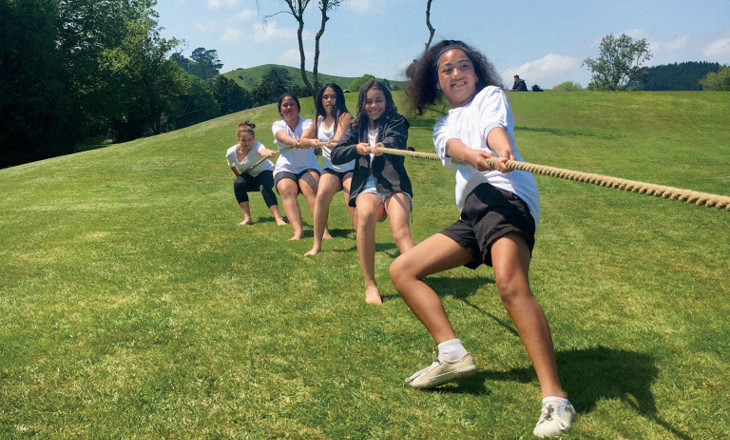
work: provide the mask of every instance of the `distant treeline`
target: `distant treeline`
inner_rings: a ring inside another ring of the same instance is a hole
[[[647,68],[647,76],[641,83],[641,89],[649,91],[680,91],[703,90],[699,81],[711,72],[717,72],[721,67],[719,63],[703,62],[683,62],[651,67]]]

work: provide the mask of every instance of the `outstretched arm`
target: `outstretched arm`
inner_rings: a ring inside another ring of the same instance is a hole
[[[455,160],[469,165],[480,171],[488,171],[494,169],[501,172],[506,172],[511,171],[503,164],[508,160],[514,160],[510,143],[507,135],[502,128],[498,127],[491,130],[488,136],[487,143],[491,149],[497,153],[500,160],[495,162],[495,168],[491,168],[484,159],[495,156],[486,151],[469,148],[464,142],[456,138],[449,139],[446,143],[446,154]]]

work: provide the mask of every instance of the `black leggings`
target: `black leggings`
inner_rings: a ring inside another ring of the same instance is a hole
[[[234,191],[238,204],[249,201],[247,192],[252,191],[260,191],[267,207],[278,205],[276,197],[272,189],[274,185],[273,172],[269,171],[264,171],[254,177],[249,174],[245,173],[240,174],[233,182]]]

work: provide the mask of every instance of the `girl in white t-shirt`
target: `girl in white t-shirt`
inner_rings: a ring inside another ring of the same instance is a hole
[[[511,317],[535,369],[542,392],[542,413],[533,433],[540,437],[558,434],[570,428],[575,412],[559,382],[551,333],[543,311],[533,295],[529,285],[528,272],[539,214],[539,200],[535,180],[529,172],[507,170],[506,160],[521,160],[515,145],[514,123],[509,104],[493,66],[477,51],[460,41],[447,40],[433,46],[408,68],[409,80],[407,93],[415,110],[421,114],[426,104],[434,104],[442,94],[451,106],[449,113],[438,121],[433,131],[435,148],[445,166],[450,168],[455,162],[455,195],[461,218],[441,232],[425,240],[397,258],[390,267],[391,279],[408,306],[425,326],[438,345],[439,355],[435,362],[406,379],[413,388],[430,388],[473,373],[477,370],[472,355],[466,351],[454,331],[438,296],[424,280],[428,275],[464,265],[475,269],[481,264],[491,265],[500,298]],[[489,156],[498,159],[492,168],[485,161]]]
[[[299,192],[305,196],[310,211],[313,215],[319,178],[321,170],[313,148],[317,147],[317,141],[313,139],[301,139],[302,133],[311,125],[312,121],[299,116],[300,108],[299,101],[294,95],[287,93],[280,97],[278,104],[279,112],[283,119],[275,122],[272,127],[272,131],[281,154],[277,160],[274,172],[274,178],[277,190],[281,196],[285,213],[294,233],[290,240],[300,240],[303,236],[301,211],[297,199]]]
[[[320,177],[316,199],[314,217],[314,241],[312,249],[304,255],[311,256],[318,254],[321,250],[323,238],[332,239],[331,235],[325,233],[329,212],[329,207],[334,195],[342,189],[353,226],[356,228],[357,221],[355,207],[348,206],[355,159],[343,165],[336,165],[331,162],[331,146],[322,146],[323,173]],[[316,122],[303,134],[303,138],[314,138],[321,142],[337,142],[349,126],[352,120],[352,116],[347,109],[343,92],[340,86],[334,83],[323,85],[316,99]]]
[[[254,131],[255,125],[248,120],[239,124],[238,133],[238,143],[227,150],[226,155],[228,165],[236,176],[233,185],[235,195],[243,214],[243,220],[238,225],[253,225],[251,215],[248,195],[248,191],[260,191],[267,206],[273,215],[278,225],[287,225],[280,214],[276,197],[273,191],[274,182],[273,177],[274,164],[268,159],[274,156],[277,152],[265,148],[260,142],[256,141]]]

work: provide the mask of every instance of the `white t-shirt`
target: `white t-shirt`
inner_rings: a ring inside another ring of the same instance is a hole
[[[328,168],[337,172],[346,172],[354,169],[355,165],[355,161],[354,159],[346,164],[336,165],[331,162],[331,149],[326,146],[322,146],[322,152],[323,168]],[[325,128],[324,123],[324,118],[321,118],[318,123],[317,132],[318,140],[322,142],[328,142],[335,138],[335,124],[333,123],[329,128]]]
[[[266,148],[258,141],[254,141],[254,145],[246,156],[242,161],[238,161],[237,149],[238,145],[234,145],[227,150],[226,155],[229,167],[236,166],[241,173],[246,173],[254,177],[264,171],[274,169],[273,163],[269,160],[265,160],[253,169],[248,169],[251,167],[263,158],[261,151]]]
[[[497,188],[514,193],[526,202],[537,227],[539,216],[539,196],[535,179],[531,173],[517,170],[506,173],[495,171],[478,171],[469,165],[453,164],[450,157],[446,155],[446,142],[453,138],[459,139],[470,148],[487,151],[495,155],[497,154],[488,148],[486,142],[489,132],[496,127],[502,127],[508,135],[515,160],[522,161],[515,144],[514,131],[514,119],[505,93],[499,87],[489,86],[477,93],[472,101],[463,107],[451,109],[447,115],[439,119],[433,130],[433,140],[436,151],[445,167],[450,168],[455,165],[455,197],[458,210],[462,210],[467,196],[480,184],[488,183]]]
[[[280,144],[276,139],[276,133],[283,130],[290,136],[297,139],[301,138],[303,131],[307,129],[313,122],[309,119],[300,117],[297,127],[293,132],[283,119],[275,122],[272,127],[272,131],[274,135],[274,142],[278,145],[279,151],[282,151],[277,160],[274,171],[274,175],[283,171],[298,174],[308,169],[312,169],[322,172],[313,148],[308,148],[303,149],[295,148],[291,148],[287,149],[288,145]]]
[[[372,129],[369,128],[367,133],[368,139],[368,143],[371,147],[375,147],[377,143],[378,128]],[[375,156],[374,152],[369,154],[370,158],[370,162],[372,163],[372,160]]]

